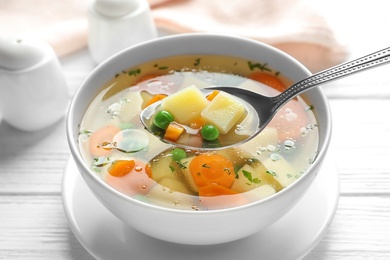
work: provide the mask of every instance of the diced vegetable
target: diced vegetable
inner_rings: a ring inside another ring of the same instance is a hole
[[[180,168],[183,175],[187,181],[187,182],[191,188],[194,192],[199,192],[199,188],[195,182],[194,178],[192,176],[189,166],[191,163],[191,161],[196,157],[192,156],[181,160],[179,163]]]
[[[206,100],[212,101],[220,92],[218,90],[214,90],[213,92],[209,94],[206,98],[208,99]]]
[[[159,183],[159,184],[172,190],[173,191],[179,192],[187,194],[193,194],[193,192],[180,180],[169,178],[163,178]]]
[[[152,179],[147,175],[145,171],[146,167],[145,163],[139,160],[135,160],[135,167],[131,171],[131,172],[125,175],[118,177],[108,174],[105,177],[105,181],[112,187],[123,193],[131,196],[139,194],[144,194],[148,193],[151,188],[156,185],[156,181]]]
[[[181,192],[177,192],[165,187],[164,185],[157,184],[149,191],[148,196],[150,202],[154,205],[158,205],[170,208],[190,210],[194,210],[194,208],[197,203],[194,196],[186,194]]]
[[[187,156],[186,151],[184,149],[178,148],[174,148],[171,152],[173,161],[178,162],[182,161],[181,160],[186,158]]]
[[[201,134],[204,139],[208,141],[213,141],[217,139],[218,139],[219,135],[219,130],[214,125],[210,124],[207,124],[203,126],[201,130]]]
[[[212,196],[227,195],[231,195],[238,194],[238,192],[224,186],[216,184],[217,183],[211,183],[205,186],[199,187],[199,196],[205,196],[209,197]]]
[[[121,177],[131,172],[135,166],[135,161],[133,160],[118,160],[114,162],[108,170],[108,173],[116,177]]]
[[[163,94],[157,94],[155,95],[146,103],[144,107],[147,107],[154,103],[159,101],[167,97],[167,95]]]
[[[202,117],[198,117],[196,118],[195,118],[190,122],[189,127],[195,129],[199,129],[205,125],[205,123]]]
[[[253,201],[260,200],[264,198],[268,197],[276,193],[276,190],[270,185],[266,184],[251,190],[245,193],[245,195],[249,200]]]
[[[286,91],[286,86],[275,76],[267,73],[261,72],[255,72],[251,74],[250,74],[248,78],[260,82],[273,88],[281,92],[283,92],[285,89]]]
[[[279,183],[272,175],[268,174],[266,169],[262,163],[258,165],[253,167],[247,164],[246,164],[237,172],[237,176],[232,185],[231,189],[237,192],[246,192],[254,189],[264,185],[269,185],[279,192],[283,187]]]
[[[147,172],[151,172],[151,175],[154,180],[158,182],[165,178],[175,178],[176,174],[171,170],[172,157],[171,156],[167,156],[160,159],[159,159],[158,163],[154,163],[150,168],[152,168]]]
[[[197,186],[200,187],[205,186],[209,184],[218,184],[225,187],[229,188],[232,184],[234,180],[235,176],[234,174],[233,163],[225,157],[219,154],[215,153],[205,153],[194,157],[191,161],[189,165],[191,176]]]
[[[243,105],[234,97],[226,93],[221,92],[217,95],[205,109],[201,112],[201,116],[202,116],[206,123],[210,123],[216,126],[221,134],[225,134],[231,130],[232,128],[245,113],[245,109]]]
[[[89,141],[89,151],[92,155],[96,157],[105,156],[109,155],[112,151],[111,148],[106,147],[113,139],[116,134],[122,130],[116,126],[108,125],[99,129],[93,133],[91,135]]]
[[[199,135],[188,135],[185,134],[181,135],[177,142],[177,143],[184,144],[188,146],[197,147],[202,147],[203,141],[202,137]]]
[[[190,124],[190,122],[199,117],[202,110],[208,105],[208,101],[201,92],[195,85],[186,88],[167,97],[162,101],[161,105],[161,109],[168,111],[172,114],[175,119],[175,121],[181,124],[188,125]]]
[[[242,194],[235,192],[228,188],[215,184],[211,184],[200,188],[199,195],[199,203],[203,208],[210,209],[220,209],[239,206],[243,205],[248,203],[248,199]]]
[[[272,176],[284,187],[286,187],[292,183],[297,179],[298,175],[297,171],[296,170],[284,157],[280,156],[279,155],[278,160],[275,161],[270,158],[262,162],[267,169],[267,174],[271,175]]]
[[[174,121],[174,119],[173,115],[169,112],[165,110],[160,110],[162,111],[157,112],[153,120],[153,123],[158,127],[162,129],[166,129],[170,123]]]
[[[185,130],[182,126],[174,122],[171,122],[166,129],[164,136],[164,138],[172,141],[176,141],[178,140],[180,136]]]

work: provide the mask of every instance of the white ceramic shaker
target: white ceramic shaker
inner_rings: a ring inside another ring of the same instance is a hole
[[[157,31],[150,12],[150,8],[147,0],[92,0],[89,6],[89,10],[88,14],[89,24],[88,45],[91,56],[97,64],[116,53],[128,47],[157,37]]]
[[[26,131],[34,131],[42,129],[53,124],[65,115],[69,99],[69,94],[65,78],[59,61],[51,46],[44,42],[33,39],[16,38],[0,38],[0,114],[2,114],[2,119],[16,128]]]

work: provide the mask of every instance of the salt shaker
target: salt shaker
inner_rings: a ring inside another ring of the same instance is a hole
[[[116,53],[128,47],[157,37],[157,31],[153,20],[151,16],[148,2],[145,0],[92,0],[89,6],[88,14],[89,26],[88,45],[91,56],[97,64]]]
[[[16,128],[26,131],[34,131],[42,129],[53,124],[65,115],[69,99],[69,94],[65,78],[59,61],[51,46],[42,41],[32,39],[16,37],[0,38],[0,114],[2,114],[2,119]]]

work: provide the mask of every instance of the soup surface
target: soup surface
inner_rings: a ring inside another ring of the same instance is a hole
[[[201,131],[207,123],[195,117],[187,122],[195,132],[174,132],[176,140],[193,148],[187,149],[161,141],[158,137],[144,129],[139,117],[141,111],[155,102],[164,99],[189,88],[204,88],[216,85],[235,86],[248,89],[269,96],[275,95],[290,85],[289,80],[265,64],[233,57],[206,55],[189,55],[166,58],[145,63],[137,67],[119,72],[103,87],[101,92],[90,105],[80,125],[79,143],[81,153],[85,161],[98,176],[115,189],[135,199],[148,203],[182,210],[208,210],[226,208],[242,205],[265,198],[280,191],[290,185],[302,175],[316,158],[318,142],[318,128],[313,112],[314,107],[299,97],[288,102],[277,114],[268,126],[255,138],[234,147],[206,151],[201,149],[205,142],[211,142],[202,137]],[[246,130],[242,126],[245,120],[254,116],[247,110],[232,127],[221,135],[215,145],[226,140],[230,142],[239,142]],[[200,103],[194,99],[193,107]],[[190,98],[185,103],[192,103]]]

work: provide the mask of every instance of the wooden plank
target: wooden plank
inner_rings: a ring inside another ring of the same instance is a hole
[[[72,97],[79,87],[84,80],[94,68],[97,65],[93,61],[91,57],[89,56],[89,52],[87,48],[85,48],[78,52],[65,57],[60,60],[68,86],[70,97]]]
[[[65,130],[65,121],[63,118],[59,123],[44,130],[30,133],[17,130],[4,123],[0,125],[0,188],[0,194],[17,193],[42,193],[47,192],[52,193],[54,192],[59,193],[61,189],[61,180],[63,171],[70,154],[66,139]]]
[[[93,259],[86,251],[76,239],[68,226],[63,210],[61,196],[0,196],[0,259],[67,259],[71,258],[78,259]]]
[[[313,259],[349,259],[353,260],[360,259],[388,259],[390,252],[390,220],[390,196],[383,197],[375,196],[363,197],[365,196],[359,196],[355,197],[341,197],[335,217],[327,233],[323,239],[318,245],[306,258],[306,260]]]

